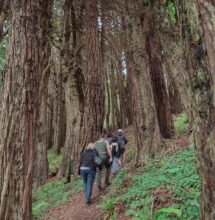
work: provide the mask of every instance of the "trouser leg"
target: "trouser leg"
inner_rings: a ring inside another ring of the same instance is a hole
[[[86,198],[86,202],[89,203],[90,203],[92,192],[94,180],[95,178],[96,170],[90,169],[87,176],[87,185]]]

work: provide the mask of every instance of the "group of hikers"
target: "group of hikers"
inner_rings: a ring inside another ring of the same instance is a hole
[[[94,181],[96,177],[96,183],[98,191],[102,191],[102,170],[105,170],[105,185],[107,188],[110,184],[110,179],[111,169],[112,167],[112,172],[114,178],[118,174],[119,165],[123,166],[125,157],[124,153],[125,151],[125,147],[128,141],[126,136],[123,132],[121,128],[117,130],[119,131],[113,134],[111,133],[106,134],[102,133],[99,140],[94,143],[89,143],[86,148],[82,153],[80,158],[79,169],[79,173],[83,178],[84,184],[84,188],[86,200],[86,204],[89,205],[91,204],[91,197],[93,186]],[[94,161],[99,158],[101,162],[98,164]]]

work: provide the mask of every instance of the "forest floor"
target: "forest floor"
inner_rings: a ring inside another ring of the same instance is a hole
[[[97,207],[101,202],[101,195],[104,194],[104,191],[100,192],[98,192],[95,185],[94,186],[92,197],[92,203],[91,205],[87,207],[85,201],[85,197],[84,192],[77,193],[71,197],[69,201],[61,206],[56,208],[53,208],[49,213],[45,220],[87,220],[85,219],[92,220],[96,220],[97,218],[100,214],[101,210]]]
[[[192,145],[189,144],[189,135],[187,132],[172,139],[166,140],[163,146],[162,154],[145,166],[136,170],[132,169],[132,163],[135,153],[134,129],[130,128],[125,131],[129,141],[126,152],[126,167],[120,171],[119,175],[112,181],[112,185],[106,189],[103,189],[102,192],[98,192],[95,183],[92,196],[92,204],[87,207],[85,201],[85,197],[81,178],[75,185],[63,184],[63,180],[51,183],[44,188],[36,190],[34,209],[37,216],[41,216],[42,212],[42,208],[50,207],[48,212],[44,212],[43,218],[36,218],[34,219],[55,220],[101,220],[114,219],[120,220],[137,219],[156,219],[156,215],[172,211],[176,215],[186,217],[183,219],[197,219],[199,206],[198,199],[200,191],[199,177],[195,170],[194,151]],[[179,132],[181,128],[187,130],[184,123],[178,123]],[[54,205],[48,204],[54,200]],[[46,201],[42,198],[43,194]]]

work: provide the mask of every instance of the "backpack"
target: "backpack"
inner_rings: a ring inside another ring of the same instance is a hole
[[[120,156],[118,155],[120,155],[120,149],[118,143],[112,143],[112,155]]]
[[[95,147],[99,154],[100,158],[104,161],[106,161],[108,158],[107,146],[105,141],[103,140],[99,141],[101,140],[97,141],[95,144]]]
[[[121,147],[124,152],[125,150],[125,145],[126,145],[128,141],[125,135],[121,135],[119,136],[118,137],[118,142],[119,142]]]

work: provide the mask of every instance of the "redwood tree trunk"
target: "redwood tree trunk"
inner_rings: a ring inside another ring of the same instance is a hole
[[[3,107],[1,116],[0,137],[0,196],[0,219],[4,220],[14,220],[19,219],[28,220],[32,219],[31,211],[32,197],[32,187],[36,130],[36,120],[38,116],[39,90],[39,83],[41,79],[42,64],[42,48],[44,37],[46,14],[46,6],[45,1],[37,0],[32,0],[26,1],[22,0],[18,2],[16,1],[11,1],[12,12],[7,59],[6,80],[5,78]]]
[[[51,15],[53,0],[47,0],[46,3],[47,3],[46,7],[48,12],[47,13],[46,23],[44,37],[45,45],[43,45],[43,69],[44,69],[40,84],[39,95],[40,99],[39,104],[39,118],[37,122],[37,128],[36,151],[36,163],[34,175],[35,179],[37,185],[41,185],[44,184],[48,177],[48,160],[47,156],[48,144],[48,123],[47,112],[48,90],[48,84],[50,72],[51,58],[51,46],[49,40],[48,40],[51,35]]]
[[[146,162],[149,158],[154,156],[159,149],[161,144],[161,139],[157,116],[155,104],[153,94],[152,82],[151,81],[149,69],[149,60],[148,56],[146,52],[146,32],[145,27],[147,27],[149,17],[142,20],[142,11],[144,10],[142,6],[142,2],[138,0],[128,2],[125,0],[125,11],[130,11],[130,16],[125,19],[126,36],[125,45],[127,57],[128,73],[128,78],[130,82],[130,86],[132,97],[132,106],[134,123],[135,127],[137,146],[137,150],[135,162],[136,165],[142,164]],[[129,18],[132,26],[132,30],[130,25],[128,26]]]
[[[99,136],[102,130],[103,126],[104,119],[105,93],[105,77],[103,73],[102,62],[101,55],[102,57],[101,46],[99,36],[97,14],[97,0],[85,0],[85,8],[84,27],[86,31],[85,34],[85,46],[84,50],[86,63],[84,67],[85,86],[84,97],[84,106],[83,125],[81,129],[81,142],[80,146],[83,148],[90,142],[94,142]]]
[[[8,0],[1,0],[0,5],[0,41],[2,40],[4,33],[3,27],[4,27],[5,20],[7,16],[7,14],[9,10],[10,1]]]
[[[150,7],[147,8],[149,15],[150,13],[149,26],[145,28],[147,28],[147,35],[146,46],[149,57],[150,74],[152,82],[154,99],[156,108],[159,125],[161,134],[165,138],[169,138],[172,136],[173,130],[171,110],[169,100],[167,94],[167,90],[165,82],[164,75],[162,68],[161,45],[159,36],[159,32],[158,25],[160,21],[159,18],[158,4],[152,2]]]
[[[56,153],[59,154],[61,149],[64,145],[65,139],[65,120],[66,122],[65,115],[65,93],[63,79],[63,62],[64,62],[61,56],[63,56],[60,54],[56,54],[57,58],[56,68],[56,81],[55,86],[56,84],[55,90],[54,109],[54,139],[53,148]]]
[[[80,129],[80,125],[83,112],[83,103],[84,99],[83,94],[83,75],[82,71],[80,67],[82,61],[80,51],[75,53],[74,58],[74,63],[71,62],[72,58],[70,52],[70,50],[75,52],[80,47],[82,38],[82,34],[80,30],[82,27],[82,19],[83,15],[81,10],[75,10],[75,6],[73,1],[66,0],[64,10],[64,42],[63,46],[64,56],[64,66],[66,78],[65,88],[66,100],[66,107],[67,121],[65,146],[62,160],[58,176],[65,176],[69,164],[74,164],[74,160],[77,159],[76,155],[79,150],[77,144],[79,141]],[[73,43],[71,47],[70,43],[70,38],[72,38]],[[73,169],[70,174],[74,174],[74,167],[70,167]],[[70,14],[71,10],[73,12]],[[72,23],[70,24],[71,19]]]
[[[198,0],[198,9],[200,17],[200,22],[202,29],[206,49],[206,53],[200,51],[201,44],[198,45],[199,56],[199,60],[192,65],[195,66],[195,70],[192,75],[193,106],[195,131],[194,137],[197,156],[202,183],[202,194],[201,199],[200,220],[215,220],[215,146],[215,89],[214,85],[215,81],[215,47],[214,43],[215,39],[215,22],[214,18],[215,14],[215,1],[209,0]],[[202,66],[201,70],[200,72],[198,66]],[[207,63],[207,66],[203,65]]]

